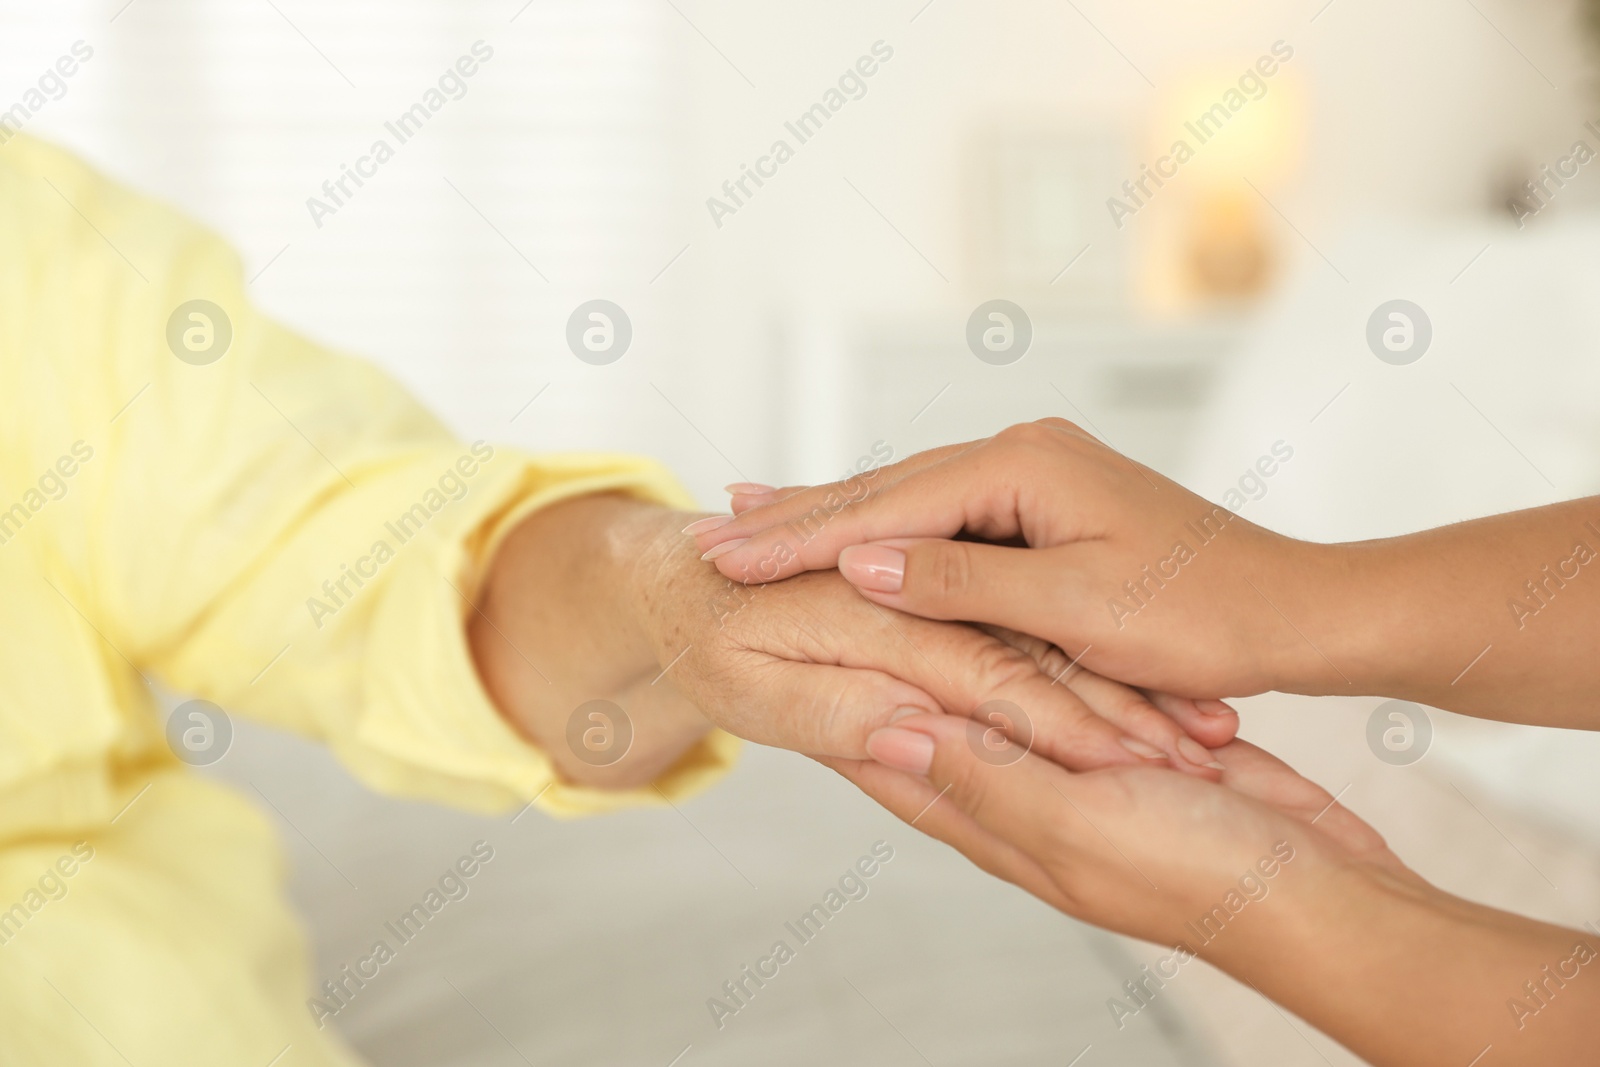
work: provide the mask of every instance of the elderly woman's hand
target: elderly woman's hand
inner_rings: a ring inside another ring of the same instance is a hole
[[[989,746],[1033,733],[1043,754],[1072,769],[1157,763],[1207,778],[1218,773],[1208,747],[1232,740],[1239,721],[1230,708],[1140,693],[1086,672],[1044,643],[911,616],[868,602],[836,573],[807,574],[788,582],[753,587],[731,582],[706,563],[681,529],[691,517],[616,497],[572,502],[535,515],[513,534],[473,632],[480,663],[502,705],[571,777],[604,785],[648,781],[693,738],[713,724],[749,740],[818,755],[864,759],[868,736],[901,714],[947,712],[981,719]],[[595,696],[615,700],[630,717],[636,751],[600,769],[570,750],[565,733],[571,712]],[[597,661],[635,664],[606,678],[574,670],[544,669],[548,682],[533,676],[533,659],[583,665]],[[587,598],[584,614],[548,610],[554,601]],[[585,616],[609,621],[587,636]],[[519,551],[518,537],[539,538],[540,544]],[[516,559],[536,561],[519,573]]]

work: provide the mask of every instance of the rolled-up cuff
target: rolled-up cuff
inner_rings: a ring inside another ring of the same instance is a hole
[[[708,735],[649,787],[627,790],[603,790],[560,781],[547,754],[516,731],[492,701],[480,680],[466,640],[466,622],[479,584],[504,536],[532,511],[580,495],[616,491],[674,507],[692,507],[692,500],[664,468],[645,459],[596,455],[533,457],[501,451],[488,463],[448,529],[422,551],[408,554],[373,623],[363,682],[365,712],[356,730],[357,749],[340,755],[375,787],[485,812],[516,810],[532,804],[556,816],[575,816],[675,800],[703,790],[729,769],[736,756],[738,740],[720,731]]]

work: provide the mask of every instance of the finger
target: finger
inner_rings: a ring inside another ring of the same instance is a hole
[[[730,495],[730,510],[735,517],[754,507],[761,506],[777,498],[775,493],[751,494],[735,493]]]
[[[1142,694],[1159,710],[1170,718],[1193,739],[1208,748],[1215,748],[1228,743],[1236,738],[1240,725],[1240,720],[1237,711],[1225,703],[1215,700],[1197,700],[1156,690],[1141,690]]]
[[[902,461],[744,509],[738,521],[721,530],[698,531],[695,541],[708,558],[733,557],[722,569],[725,576],[745,581],[774,581],[758,574],[756,563],[774,557],[794,539],[811,549],[777,575],[782,578],[801,570],[831,567],[839,549],[847,544],[890,537],[951,536],[962,529],[990,541],[1005,541],[1023,532],[1009,479],[1019,488],[1031,484],[1036,492],[1046,463],[1068,454],[1062,445],[1072,441],[1080,452],[1109,452],[1102,442],[1066,419],[1048,418],[1011,427],[994,437],[928,450]],[[875,502],[865,515],[857,506],[846,529],[835,529],[822,543],[811,545],[819,530],[851,505],[870,499]],[[777,531],[792,530],[793,539]]]
[[[1190,738],[1177,723],[1160,712],[1137,691],[1088,672],[1055,668],[1054,675],[1035,671],[1020,672],[994,688],[990,697],[966,714],[983,725],[986,756],[1000,763],[1031,750],[1072,771],[1085,771],[1134,762],[1173,767],[1186,773],[1216,781],[1222,768],[1210,751]],[[965,706],[946,701],[946,709],[959,714]],[[1118,747],[1136,758],[1129,760]]]
[[[1148,731],[1149,741],[1131,735],[1092,709],[1067,686],[1052,685],[1031,656],[971,627],[954,626],[861,605],[863,610],[878,612],[877,627],[868,622],[858,627],[860,638],[833,653],[841,666],[878,669],[930,693],[945,712],[979,719],[987,756],[999,762],[1011,760],[1032,749],[1072,770],[1092,770],[1110,766],[1152,763],[1167,765],[1169,752],[1177,753],[1181,729],[1152,708],[1138,725]],[[1214,769],[1201,772],[1215,778]]]
[[[1130,735],[1156,747],[1167,754],[1175,769],[1216,780],[1223,768],[1208,747],[1195,738],[1173,717],[1165,713],[1142,692],[1089,671],[1079,669],[1067,671],[1061,682],[1082,699],[1090,711]],[[1233,740],[1231,732],[1224,736],[1219,733],[1219,744]]]
[[[1382,865],[1408,879],[1416,877],[1389,848],[1381,834],[1341,804],[1332,793],[1301,775],[1275,756],[1246,741],[1236,740],[1216,750],[1217,759],[1225,765],[1223,784],[1244,796],[1259,800],[1326,833],[1359,857]]]
[[[798,485],[778,488],[750,483],[734,483],[726,487],[732,501],[732,511],[737,515],[756,507],[767,507],[788,499],[802,492],[833,487],[842,491],[844,486],[856,481],[864,481],[875,489],[897,481],[940,460],[970,447],[975,441],[925,450],[894,463],[865,469],[839,482],[819,485]],[[784,509],[774,509],[765,521],[778,524],[804,513],[802,509],[793,516],[784,515]],[[701,546],[704,551],[719,542],[709,539]]]
[[[757,487],[752,483],[736,483],[727,487],[730,497],[730,510],[736,516],[755,507],[765,506],[812,488],[808,486],[770,487]],[[696,534],[701,531],[687,531]]]
[[[769,559],[794,540],[811,550],[779,576],[832,566],[839,549],[847,544],[890,537],[950,536],[961,530],[989,541],[1004,541],[1022,534],[1025,515],[1017,515],[1016,494],[1039,491],[1052,462],[1115,453],[1074,423],[1055,417],[1010,427],[996,436],[925,451],[886,467],[877,468],[748,509],[723,530],[698,532],[696,542],[709,560],[731,555],[734,562],[723,567],[725,576],[747,581],[769,581],[773,578],[756,577],[756,561]],[[821,528],[848,509],[857,521],[813,545]],[[1122,463],[1135,467],[1132,461],[1117,455]],[[867,510],[858,506],[870,499],[873,503]],[[795,535],[792,539],[778,532],[787,529]]]
[[[1032,657],[1046,676],[1076,692],[1092,710],[1137,737],[1153,743],[1175,755],[1178,735],[1187,734],[1205,748],[1225,744],[1237,736],[1238,714],[1229,706],[1217,700],[1198,701],[1165,693],[1135,689],[1088,670],[1058,646],[1032,634],[990,624],[979,624],[978,628]],[[1213,759],[1209,754],[1198,760],[1199,753],[1188,752],[1189,761],[1207,767]],[[1150,725],[1146,716],[1152,709],[1169,722]],[[1170,723],[1177,723],[1179,734],[1172,734]],[[1134,718],[1123,719],[1120,714],[1133,714]]]
[[[809,754],[861,759],[867,757],[866,740],[872,732],[909,713],[942,713],[940,702],[922,688],[881,671],[766,658],[768,662],[755,668],[742,705],[724,718],[725,727],[747,740]]]
[[[998,766],[979,756],[971,740],[977,724],[949,716],[912,716],[874,734],[869,746],[875,760],[905,773],[926,778],[935,792],[946,798],[978,826],[1047,868],[1059,868],[1076,849],[1083,830],[1082,821],[1066,818],[1076,789],[1073,774],[1032,753],[1011,764]]]
[[[839,557],[840,574],[867,598],[879,604],[925,618],[982,622],[1032,634],[1057,635],[1065,620],[1084,620],[1089,612],[1106,610],[1104,604],[1092,601],[1073,572],[1079,546],[1066,545],[1049,548],[1014,548],[973,542],[919,538],[847,547]]]
[[[1267,803],[1287,814],[1307,818],[1313,817],[1323,810],[1333,798],[1325,789],[1301,775],[1277,757],[1246,741],[1237,740],[1216,750],[1217,758],[1226,766],[1225,783],[1236,792]]]
[[[1203,744],[1192,739],[1185,745],[1186,732],[1176,720],[1151,701],[1145,693],[1087,670],[1058,646],[1039,637],[1000,626],[980,624],[978,628],[1030,656],[1052,684],[1064,686],[1082,700],[1089,710],[1117,726],[1131,736],[1150,744],[1167,753],[1178,769],[1215,779],[1219,766]],[[1232,739],[1233,732],[1213,729],[1209,735],[1222,744]],[[1194,709],[1194,703],[1181,698],[1170,698],[1175,707]]]
[[[1068,686],[1052,686],[1031,656],[973,627],[932,621],[881,608],[860,597],[835,575],[809,575],[779,585],[763,595],[777,598],[765,615],[783,619],[783,639],[760,634],[740,636],[767,673],[781,674],[787,685],[797,676],[778,671],[779,663],[822,664],[894,679],[923,697],[912,702],[950,713],[983,718],[986,743],[1000,750],[1010,738],[1023,753],[1036,743],[1044,754],[1073,770],[1086,770],[1148,762],[1166,763],[1180,733],[1172,722],[1151,709],[1147,716],[1168,733],[1158,739],[1168,748],[1133,738],[1089,708]],[[863,720],[828,711],[829,705],[886,708],[882,699],[844,701],[800,692],[796,698],[811,717],[838,715],[841,721],[826,728],[830,736],[859,739]],[[715,717],[737,733],[762,741],[755,731],[782,737],[771,743],[802,747],[792,735],[796,724],[753,721],[740,729],[721,699]],[[760,694],[757,708],[790,720],[794,714],[757,685],[747,691]],[[809,748],[809,752],[858,756],[860,747]],[[997,752],[996,758],[1011,758],[1013,752]]]
[[[992,439],[985,438],[928,449],[891,464],[867,469],[840,482],[813,486],[794,486],[779,488],[749,482],[733,483],[725,488],[732,498],[732,511],[737,515],[757,507],[766,507],[788,499],[805,490],[843,490],[856,478],[868,480],[876,490],[895,483],[943,460],[971,449]],[[1051,417],[1039,420],[1032,425],[1058,431],[1101,446],[1103,442],[1069,420]],[[804,515],[810,503],[795,501],[796,507],[765,512],[761,520],[768,525],[778,525]],[[700,549],[706,550],[727,539],[707,537],[701,540]],[[746,536],[748,531],[742,530],[728,537]]]
[[[816,485],[794,485],[783,487],[774,487],[759,483],[737,482],[724,487],[730,496],[730,510],[736,516],[757,507],[768,507],[801,493],[817,489]],[[967,446],[957,445],[928,450],[891,465],[868,468],[851,475],[836,485],[844,485],[859,481],[868,483],[873,489],[897,480]],[[684,531],[696,535],[709,531],[715,527],[697,527]],[[708,537],[705,549],[717,542]]]
[[[903,822],[955,848],[982,870],[1021,887],[1057,909],[1066,910],[1067,902],[1042,867],[1018,848],[982,829],[969,815],[941,797],[941,793],[926,780],[869,760],[862,761],[820,757],[818,761],[841,775]]]
[[[880,473],[804,490],[766,507],[752,508],[720,528],[698,534],[696,543],[727,577],[744,582],[771,581],[807,570],[834,567],[840,550],[847,545],[893,537],[951,537],[965,529],[998,540],[1021,532],[1016,489],[1009,484],[1016,476],[981,448],[970,448],[940,459],[897,481]]]
[[[1220,769],[1210,752],[1135,690],[1081,671],[1074,673],[1058,649],[1041,660],[1036,639],[1009,641],[968,628],[944,626],[904,614],[882,614],[886,640],[849,646],[839,652],[840,665],[879,668],[924,688],[948,711],[981,719],[987,744],[998,750],[1009,739],[1022,753],[1037,745],[1042,754],[1070,769],[1082,771],[1144,760],[1168,763],[1187,773],[1215,780]],[[1048,603],[1062,604],[1063,598],[1043,593],[1037,579],[1002,606],[1012,611],[1031,612]],[[1046,556],[1061,550],[1016,550],[958,543],[954,550],[996,553],[1006,560]],[[1041,616],[1024,626],[1014,618],[998,620],[1014,630],[1040,629],[1051,620]],[[951,618],[984,617],[969,603],[962,603]],[[1068,684],[1053,686],[1052,680],[1065,676]],[[1048,663],[1051,675],[1040,673],[1041,663]],[[935,613],[918,604],[918,615]],[[1003,598],[1007,585],[1001,582],[998,595]]]

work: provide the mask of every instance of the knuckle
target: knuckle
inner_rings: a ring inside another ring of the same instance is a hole
[[[1010,690],[1038,674],[1036,663],[1027,652],[998,641],[986,641],[976,650],[970,661],[974,691],[981,695]]]
[[[1170,739],[1185,736],[1185,731],[1179,722],[1136,694],[1126,703],[1124,712],[1130,725],[1140,725],[1149,729],[1153,735],[1163,735]]]
[[[1075,424],[1062,418],[1013,425],[1002,430],[991,439],[992,461],[1001,470],[1019,466],[1033,470],[1043,466],[1053,468],[1061,463],[1080,460],[1085,450],[1100,446],[1098,439]]]
[[[991,781],[988,772],[991,768],[963,750],[953,747],[951,751],[958,754],[947,761],[947,781],[962,810],[981,823],[988,813],[991,802]],[[970,724],[969,729],[977,725]]]
[[[751,594],[743,591],[760,588],[739,586],[729,582],[730,591],[712,604],[714,626],[696,636],[711,653],[748,648],[759,643],[758,634],[760,629],[762,612],[757,602],[757,594]]]
[[[739,703],[760,681],[760,660],[743,648],[721,647],[706,649],[703,655],[696,656],[693,649],[679,665],[680,671],[675,683],[706,710],[725,708],[729,703]]]
[[[926,593],[939,600],[949,600],[964,596],[971,586],[973,579],[972,556],[967,546],[960,542],[950,542],[927,553],[928,567],[920,584]]]
[[[1021,652],[1033,661],[1038,671],[1051,680],[1061,680],[1067,688],[1072,689],[1075,678],[1084,672],[1080,671],[1067,672],[1075,660],[1057,645],[1043,638],[1001,626],[979,623],[976,627],[1008,646]]]
[[[1159,720],[1165,721],[1166,717],[1140,693],[1129,688],[1118,686],[1105,688],[1104,693],[1095,697],[1095,703],[1103,706],[1117,717],[1126,721]]]
[[[1098,437],[1080,424],[1061,417],[1051,417],[1037,421],[1034,425],[1043,431],[1042,436],[1047,439],[1052,447],[1059,448],[1071,445],[1074,441],[1081,442],[1085,441],[1098,443]]]
[[[868,687],[846,684],[829,687],[829,691],[817,694],[815,706],[806,729],[810,751],[828,753],[841,752],[864,753],[867,729],[860,715],[860,709],[876,706],[869,702],[871,694],[860,690]]]
[[[1017,423],[1005,428],[995,435],[994,440],[1005,447],[1028,451],[1059,445],[1059,431],[1041,422]]]
[[[1064,677],[1074,661],[1058,646],[1038,638],[1025,637],[1015,646],[1030,656],[1036,663],[1042,673],[1053,680]]]
[[[1058,416],[1051,416],[1036,421],[1034,425],[1050,428],[1056,430],[1064,430],[1074,432],[1081,432],[1081,427],[1069,420]]]
[[[873,671],[852,670],[834,673],[834,681],[820,703],[818,715],[821,725],[817,736],[831,744],[825,751],[865,752],[866,740],[872,732],[888,725],[889,710],[913,702],[921,705],[910,688],[890,677]]]

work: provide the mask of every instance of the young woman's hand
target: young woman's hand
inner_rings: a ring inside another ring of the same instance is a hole
[[[834,566],[875,603],[930,618],[983,621],[1044,637],[1109,677],[1198,697],[1225,697],[1282,688],[1290,675],[1331,671],[1293,621],[1327,587],[1327,567],[1316,549],[1255,526],[1123,456],[1062,419],[1015,426],[987,440],[937,449],[840,484],[735,495],[736,518],[696,531],[697,546],[731,580],[758,583]]]
[[[1217,750],[1225,770],[1219,783],[1149,767],[1117,767],[1073,774],[1037,754],[1017,752],[1014,761],[980,758],[973,743],[978,724],[948,716],[906,717],[867,741],[874,761],[824,760],[903,820],[952,845],[985,870],[1011,881],[1069,915],[1173,949],[1154,963],[1166,980],[1194,955],[1210,962],[1307,1020],[1380,1067],[1462,1067],[1466,1065],[1591,1063],[1600,1015],[1600,984],[1582,975],[1600,963],[1600,938],[1478,906],[1436,890],[1403,866],[1375,831],[1324,791],[1260,749],[1238,740]]]
[[[1600,497],[1578,499],[1371,541],[1324,545],[1294,540],[1253,525],[1115,452],[1062,419],[1009,427],[991,439],[926,452],[834,485],[784,491],[736,485],[734,518],[696,530],[698,544],[727,576],[760,583],[804,570],[836,566],[873,601],[931,618],[988,621],[1048,638],[1109,677],[1197,697],[1239,696],[1270,689],[1308,694],[1384,695],[1491,719],[1600,730],[1600,658],[1591,654],[1600,636],[1600,583],[1583,577],[1600,557]],[[1258,460],[1258,472],[1270,473],[1271,456]]]
[[[1377,833],[1320,787],[1259,748],[1238,739],[1216,750],[1225,770],[1220,780],[1199,780],[1155,767],[1118,767],[1073,774],[1036,751],[986,760],[972,746],[979,724],[947,716],[916,716],[874,732],[866,744],[871,760],[824,760],[902,819],[955,846],[985,870],[1011,881],[1070,915],[1116,931],[1162,944],[1196,941],[1196,933],[1185,925],[1203,917],[1247,876],[1271,890],[1282,884],[1316,888],[1357,868],[1371,868],[1408,883],[1415,880]]]

